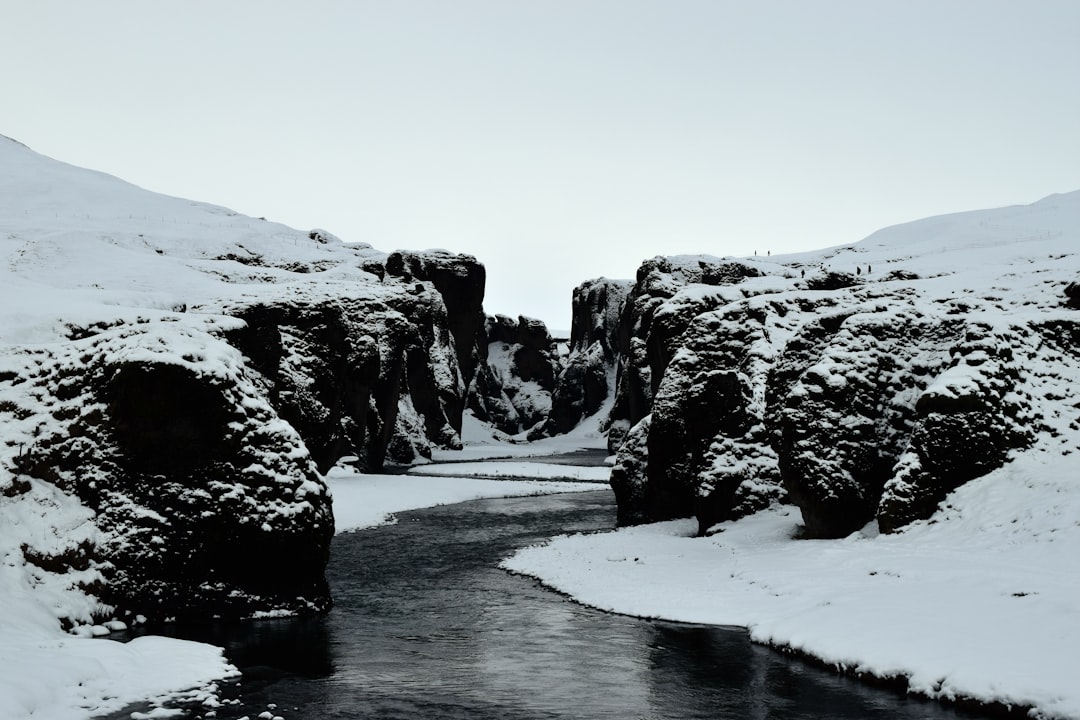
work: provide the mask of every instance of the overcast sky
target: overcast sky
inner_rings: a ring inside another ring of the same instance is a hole
[[[483,0],[213,0],[0,0],[0,132],[56,159],[112,173],[151,190],[220,204],[304,229],[318,227],[383,249],[440,247],[476,255],[488,267],[488,311],[538,316],[557,328],[568,327],[571,289],[587,277],[632,277],[640,260],[659,254],[772,255],[857,241],[879,227],[939,213],[1023,203],[1080,187],[1080,3],[1073,0],[790,0]]]

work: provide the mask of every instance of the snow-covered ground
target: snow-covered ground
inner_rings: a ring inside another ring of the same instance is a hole
[[[394,522],[394,513],[485,498],[529,496],[597,490],[597,486],[590,482],[562,482],[555,480],[543,480],[541,475],[536,481],[478,479],[437,473],[441,470],[449,470],[455,466],[424,466],[428,472],[423,476],[399,475],[367,475],[337,470],[331,471],[326,480],[333,494],[336,529],[338,533]],[[544,466],[556,469],[560,466]]]
[[[410,471],[410,475],[436,475],[460,477],[464,476],[494,479],[505,478],[511,479],[560,480],[607,484],[610,476],[610,468],[606,466],[592,467],[536,462],[479,461],[437,465],[418,466]]]
[[[777,507],[736,522],[723,524],[709,537],[695,538],[696,521],[675,521],[622,529],[612,533],[557,538],[548,546],[526,549],[504,563],[505,568],[532,576],[590,606],[627,614],[689,622],[747,626],[754,641],[795,649],[849,672],[909,677],[911,690],[938,699],[968,698],[1036,708],[1047,717],[1080,717],[1080,495],[1076,491],[1076,462],[1066,457],[1057,461],[1022,460],[958,489],[938,516],[897,535],[878,535],[872,527],[841,540],[796,540],[801,521],[797,508]]]
[[[461,435],[464,446],[462,450],[447,450],[433,449],[432,456],[435,463],[453,463],[467,461],[532,457],[573,452],[579,450],[598,450],[607,448],[607,437],[600,429],[600,424],[607,416],[613,402],[613,397],[597,412],[586,418],[568,434],[527,442],[524,433],[508,440],[506,436],[477,420],[470,410],[465,410]]]
[[[33,481],[31,491],[0,503],[0,712],[0,719],[70,720],[122,709],[126,704],[183,690],[189,698],[203,696],[213,706],[213,681],[235,674],[218,647],[160,637],[144,637],[125,644],[91,638],[95,635],[106,635],[118,625],[88,623],[74,628],[76,634],[62,632],[57,616],[89,618],[95,609],[93,601],[74,584],[92,579],[74,571],[59,576],[25,562],[20,543],[34,537],[39,549],[80,541],[93,533],[89,513],[81,504],[45,483]]]

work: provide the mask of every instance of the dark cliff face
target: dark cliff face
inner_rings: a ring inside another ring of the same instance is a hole
[[[322,473],[344,457],[356,457],[360,468],[377,472],[386,462],[407,463],[430,454],[430,446],[453,447],[458,445],[465,399],[463,356],[472,364],[473,352],[462,352],[453,329],[472,328],[474,309],[483,299],[483,266],[470,256],[455,256],[440,252],[432,256],[396,253],[388,256],[380,293],[308,302],[300,299],[237,308],[232,312],[246,324],[228,336],[268,381],[268,395],[276,410],[299,431]],[[440,292],[430,277],[439,277],[446,293]],[[465,338],[466,348],[475,347],[474,338]],[[448,311],[447,297],[458,314]]]
[[[445,312],[442,329],[447,330],[453,338],[458,371],[465,385],[470,384],[486,352],[484,337],[486,316],[483,308],[486,280],[486,268],[472,256],[435,250],[423,252],[394,252],[385,261],[386,276],[402,282],[423,281],[430,282],[442,301]],[[461,415],[467,401],[463,391],[458,397],[446,398],[448,419],[454,431],[461,432]],[[440,323],[436,321],[420,324],[434,326]]]
[[[387,462],[412,462],[435,446],[457,447],[467,389],[462,377],[475,372],[479,345],[486,337],[482,322],[483,268],[474,258],[439,252],[365,256],[364,268],[382,280],[324,290],[317,280],[216,307],[203,323],[143,320],[72,329],[71,342],[35,357],[33,375],[16,378],[51,416],[17,457],[18,473],[45,480],[76,496],[97,514],[98,542],[81,550],[83,561],[100,568],[103,585],[89,589],[120,613],[140,614],[152,619],[248,616],[264,612],[319,612],[331,605],[323,573],[334,528],[331,501],[320,474],[351,457],[364,469],[378,470]]]
[[[572,320],[569,353],[553,393],[551,410],[544,428],[545,435],[555,435],[569,432],[585,418],[596,414],[614,393],[614,370],[616,365],[620,316],[632,283],[628,281],[601,278],[584,282],[574,290],[572,300]]]
[[[550,413],[552,393],[563,364],[557,345],[542,321],[521,316],[516,319],[501,315],[488,317],[480,343],[482,350],[469,396],[469,405],[476,417],[509,436],[540,429]]]
[[[1080,283],[1074,282],[1068,284],[1065,288],[1064,293],[1066,297],[1066,302],[1067,306],[1073,309],[1080,309]]]
[[[26,379],[42,395],[56,420],[19,459],[21,473],[48,481],[77,496],[95,512],[99,536],[86,561],[97,563],[105,583],[91,590],[120,613],[142,614],[152,619],[247,615],[264,611],[314,612],[329,608],[330,598],[323,574],[334,526],[329,496],[298,435],[276,415],[265,398],[259,377],[248,369],[241,355],[213,335],[191,336],[192,351],[185,353],[153,328],[119,327],[78,341],[41,364],[41,373]],[[216,359],[212,367],[201,362],[211,354]]]
[[[757,269],[741,263],[699,258],[670,258],[658,257],[644,262],[638,269],[636,279],[623,304],[617,339],[618,366],[615,404],[610,416],[609,449],[614,452],[620,446],[627,431],[651,412],[653,399],[663,374],[684,330],[694,317],[723,303],[723,299],[708,292],[681,297],[678,302],[668,303],[680,290],[692,284],[708,287],[731,285],[761,274]]]
[[[383,354],[402,353],[401,347],[387,346],[394,336],[388,332],[381,345],[370,335],[358,332],[348,316],[365,310],[359,307],[348,310],[342,303],[309,305],[279,303],[272,305],[258,305],[242,309],[236,315],[244,321],[244,326],[228,335],[230,342],[248,357],[253,367],[269,380],[268,397],[280,416],[301,434],[320,472],[326,473],[342,456],[355,455],[374,468],[381,466],[385,445],[382,428],[394,419],[389,415],[394,408],[373,406],[373,389],[390,380],[381,374],[380,359]]]
[[[624,308],[620,331],[619,387],[610,441],[619,450],[612,479],[623,524],[696,516],[702,532],[718,522],[746,515],[780,500],[800,507],[808,537],[841,537],[876,519],[886,533],[931,515],[948,493],[963,483],[1001,466],[1010,452],[1032,442],[1030,400],[1022,389],[1025,371],[1017,356],[1038,346],[1030,328],[983,323],[966,305],[923,303],[896,276],[875,284],[843,273],[816,274],[803,283],[786,274],[772,278],[731,267],[697,273],[691,264],[657,260],[644,264]]]

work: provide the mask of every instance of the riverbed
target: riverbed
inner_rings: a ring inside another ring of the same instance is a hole
[[[326,617],[272,620],[179,631],[186,637],[221,644],[243,677],[222,683],[224,705],[215,709],[217,719],[254,718],[265,712],[285,720],[321,720],[325,718],[652,718],[838,718],[925,719],[975,717],[885,689],[867,686],[751,643],[744,629],[657,622],[601,612],[577,604],[529,579],[499,570],[496,565],[515,550],[561,533],[603,531],[615,525],[615,506],[609,489],[580,493],[478,501],[401,513],[397,523],[336,536],[327,575],[337,604]],[[204,716],[206,708],[193,708],[186,717]]]

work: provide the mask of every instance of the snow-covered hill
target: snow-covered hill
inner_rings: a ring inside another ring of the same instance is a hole
[[[609,439],[618,454],[612,477],[623,524],[673,520],[603,536],[563,538],[511,560],[507,567],[534,575],[585,602],[616,611],[678,620],[749,626],[754,639],[808,655],[846,672],[902,682],[927,697],[1035,709],[1036,716],[1080,717],[1075,648],[1080,642],[1080,396],[1080,191],[1026,205],[935,217],[883,230],[856,244],[784,257],[720,258],[705,256],[658,257],[644,263],[621,309],[619,380]]]

